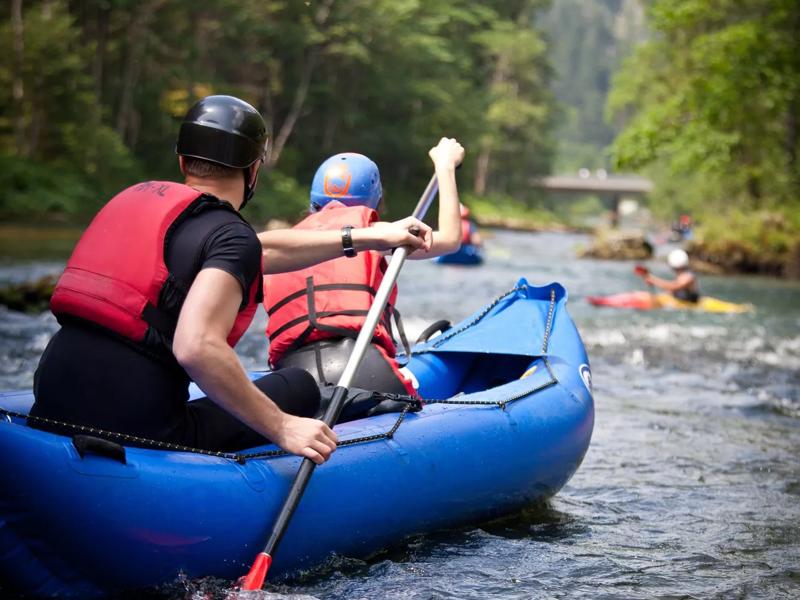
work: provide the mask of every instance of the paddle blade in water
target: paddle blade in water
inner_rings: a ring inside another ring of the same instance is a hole
[[[647,275],[649,271],[648,270],[647,268],[641,265],[635,265],[634,270],[635,274],[639,276],[643,276]]]
[[[265,580],[273,558],[267,553],[261,552],[257,556],[249,572],[242,581],[241,590],[248,591],[255,591],[261,589]]]

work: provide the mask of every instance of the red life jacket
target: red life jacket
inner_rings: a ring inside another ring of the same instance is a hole
[[[236,211],[229,205],[206,195],[186,185],[170,182],[152,181],[135,185],[119,193],[103,207],[80,238],[55,288],[50,305],[55,316],[72,316],[94,323],[136,342],[144,342],[148,329],[152,327],[172,339],[178,314],[171,314],[159,307],[160,294],[168,279],[169,273],[164,257],[166,239],[174,227],[203,203],[216,204],[221,209]],[[239,312],[227,340],[232,347],[251,324],[260,299],[261,278],[257,277],[250,289],[247,306]]]
[[[471,239],[472,227],[470,221],[467,219],[461,219],[461,243],[462,245],[471,243]]]
[[[312,342],[332,338],[357,337],[388,265],[382,254],[375,251],[361,251],[354,257],[341,257],[296,271],[264,276],[264,305],[269,316],[266,332],[270,340],[269,355],[270,364],[275,365],[289,352]],[[319,230],[339,230],[342,226],[367,227],[378,218],[376,211],[364,206],[348,207],[336,201],[332,201],[296,225],[294,229]],[[396,284],[390,295],[386,310],[375,331],[373,342],[383,348],[389,357],[395,357],[396,349],[391,334],[390,319],[397,296]]]

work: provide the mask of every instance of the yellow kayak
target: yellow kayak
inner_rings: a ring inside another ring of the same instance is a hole
[[[754,307],[750,304],[740,304],[729,302],[716,298],[708,296],[701,296],[698,302],[694,303],[678,299],[668,294],[659,294],[654,298],[660,308],[684,310],[696,310],[715,313],[740,313],[752,311]]]
[[[677,299],[669,294],[654,294],[644,291],[638,291],[606,296],[591,296],[586,299],[595,306],[604,306],[620,308],[631,308],[641,310],[666,309],[673,310],[691,310],[718,313],[740,313],[752,311],[754,307],[750,304],[738,304],[707,296],[702,296],[698,302],[694,303]]]

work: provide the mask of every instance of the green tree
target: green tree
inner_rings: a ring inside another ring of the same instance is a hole
[[[115,186],[133,165],[129,151],[111,129],[102,123],[100,109],[86,68],[92,49],[82,44],[78,29],[64,2],[52,0],[31,7],[24,11],[21,1],[12,3],[13,19],[0,23],[0,55],[14,57],[11,69],[5,62],[0,69],[0,114],[12,116],[0,119],[0,159],[3,165],[2,182],[5,190],[0,207],[15,213],[44,209],[82,211],[91,211],[96,207],[91,190],[92,185],[105,189]]]
[[[559,103],[560,112],[555,133],[559,141],[556,168],[560,171],[577,171],[579,167],[598,168],[609,168],[606,149],[617,133],[616,128],[605,119],[604,110],[613,75],[622,61],[648,34],[641,0],[557,0],[545,14],[541,24],[550,47],[549,58],[554,69],[553,92]]]
[[[626,126],[613,145],[615,160],[620,167],[639,168],[659,163],[666,177],[704,179],[705,202],[717,207],[735,202],[742,208],[763,208],[783,205],[800,200],[800,183],[797,166],[800,107],[800,4],[793,0],[655,0],[649,10],[650,24],[657,34],[628,60],[616,79],[609,105],[610,112]]]
[[[29,188],[40,177],[26,169],[35,162],[47,174],[71,180],[54,210],[76,213],[78,203],[88,211],[105,199],[116,181],[130,181],[144,173],[151,177],[177,178],[174,143],[181,116],[196,99],[211,93],[230,93],[248,100],[264,113],[272,131],[268,173],[263,176],[258,195],[280,201],[253,203],[254,217],[289,216],[303,207],[312,171],[329,154],[349,150],[370,154],[380,165],[394,213],[406,212],[432,170],[426,151],[443,135],[459,137],[470,154],[461,180],[472,178],[479,162],[485,192],[524,192],[531,174],[549,170],[552,113],[545,45],[535,25],[541,0],[490,1],[454,0],[308,0],[221,0],[211,3],[182,0],[11,0],[6,19],[0,21],[0,84],[4,84],[0,97],[0,160],[15,160],[15,185]]]

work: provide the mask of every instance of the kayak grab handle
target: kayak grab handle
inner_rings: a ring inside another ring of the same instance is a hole
[[[91,453],[115,460],[123,464],[127,464],[125,448],[121,445],[102,438],[86,435],[75,435],[72,439],[73,445],[80,456],[83,459],[87,453]]]
[[[444,332],[452,328],[452,324],[450,321],[442,319],[435,322],[428,326],[419,336],[416,341],[416,344],[427,342],[434,333],[440,332]]]

